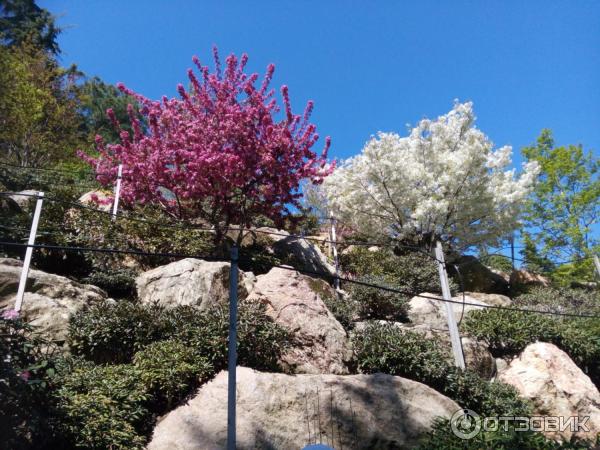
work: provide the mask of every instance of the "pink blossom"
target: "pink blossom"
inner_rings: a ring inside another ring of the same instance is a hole
[[[24,381],[28,381],[30,379],[31,375],[32,374],[28,371],[26,370],[22,372],[20,372],[18,376]]]
[[[250,226],[257,216],[265,216],[277,222],[290,215],[290,208],[299,206],[300,183],[304,180],[317,183],[332,172],[334,164],[327,164],[327,152],[331,144],[328,136],[321,152],[314,152],[313,148],[319,138],[315,125],[309,122],[314,103],[310,100],[302,114],[293,114],[287,85],[281,88],[283,107],[279,106],[269,85],[275,68],[270,63],[259,89],[255,86],[259,74],[244,73],[247,56],[229,55],[223,71],[216,47],[214,55],[216,69],[213,73],[195,56],[192,60],[202,76],[197,78],[191,69],[188,73],[191,88],[187,91],[181,83],[177,88],[180,98],[163,97],[160,102],[148,99],[119,84],[119,90],[137,99],[140,109],[128,108],[133,136],[123,130],[110,109],[107,113],[122,137],[119,144],[106,144],[100,139],[96,141],[97,159],[79,151],[80,156],[97,171],[98,180],[105,185],[113,185],[118,164],[123,164],[121,194],[124,204],[149,203],[162,207],[169,215],[182,219],[202,218],[215,226],[217,236],[231,224]],[[142,132],[140,116],[145,119],[148,128]],[[285,117],[279,118],[282,109]]]
[[[9,309],[4,311],[3,310],[2,317],[3,319],[8,320],[15,320],[19,318],[19,312],[13,309]]]

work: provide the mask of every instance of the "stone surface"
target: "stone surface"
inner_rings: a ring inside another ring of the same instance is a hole
[[[595,440],[596,435],[600,432],[600,393],[587,375],[577,367],[567,354],[552,344],[540,342],[528,345],[520,356],[512,361],[507,368],[500,373],[499,380],[512,385],[519,391],[520,395],[532,401],[535,415],[564,417],[566,419],[577,416],[581,418],[589,416],[585,424],[589,429],[588,433],[582,430],[574,432],[568,429],[561,431],[549,431],[543,432],[550,438],[561,441],[569,441],[573,435],[577,438]]]
[[[454,262],[447,267],[450,274],[455,275],[456,273],[455,264],[459,267],[460,273],[464,285],[463,289],[466,291],[471,291],[487,293],[509,294],[509,285],[504,276],[495,272],[480,262],[476,257],[469,255],[462,255]],[[459,281],[460,277],[456,277],[457,284]]]
[[[482,378],[490,379],[496,374],[496,362],[485,343],[477,341],[467,336],[462,336],[461,340],[466,367],[471,370],[479,374]],[[454,365],[454,359],[452,351],[450,335],[447,330],[436,329],[426,324],[415,325],[406,323],[396,322],[376,321],[380,323],[388,323],[393,325],[404,331],[410,331],[422,334],[426,339],[436,338],[448,354],[448,362]],[[367,322],[354,322],[354,330],[361,330],[369,323]]]
[[[335,273],[335,269],[322,252],[316,243],[307,239],[290,236],[287,231],[264,227],[256,230],[258,232],[271,232],[276,234],[268,234],[269,238],[273,241],[272,246],[274,253],[285,260],[292,262],[300,270],[322,273],[332,275]]]
[[[465,295],[469,297],[482,302],[488,305],[495,306],[500,306],[507,307],[512,304],[512,300],[508,297],[504,295],[498,294],[490,294],[475,292],[465,292]],[[457,297],[462,301],[462,295],[459,294]]]
[[[34,204],[38,197],[34,197],[40,191],[32,190],[23,190],[8,197],[16,203],[20,210],[29,210],[30,205]],[[23,194],[25,195],[18,195]]]
[[[297,373],[329,373],[340,374],[347,373],[346,363],[351,359],[352,353],[348,337],[343,327],[330,312],[323,301],[323,297],[336,295],[332,288],[324,281],[303,275],[295,271],[281,268],[273,268],[266,274],[258,276],[254,291],[249,295],[249,300],[263,302],[267,307],[266,312],[273,320],[291,333],[294,341],[292,348],[281,357],[283,365]]]
[[[546,287],[550,286],[550,281],[545,277],[541,275],[531,272],[524,270],[516,270],[511,273],[510,278],[510,284],[512,289],[520,290],[521,289],[530,286],[539,286]]]
[[[29,275],[21,312],[22,316],[35,327],[37,332],[45,338],[61,344],[66,340],[69,320],[72,315],[87,305],[108,300],[105,292],[96,286],[80,284],[61,276],[30,269]],[[0,310],[13,309],[21,273],[22,263],[18,260],[6,258],[0,258]]]
[[[229,294],[229,280],[230,264],[226,262],[211,262],[198,259],[186,258],[142,273],[136,279],[136,287],[139,300],[144,303],[156,303],[169,307],[180,305],[188,305],[195,306],[202,310],[207,308],[211,305],[221,302],[228,302]],[[239,270],[238,289],[239,300],[245,298],[252,287],[254,276],[243,272]]]
[[[436,329],[448,329],[445,303],[442,301],[443,297],[439,295],[428,293],[421,293],[425,297],[415,296],[409,301],[410,308],[408,312],[408,317],[411,323],[416,324],[425,324]],[[469,304],[464,304],[464,313],[462,304],[451,303],[454,315],[457,322],[470,311],[480,309],[493,302],[498,301],[498,299],[494,297],[489,300],[481,294],[476,298],[465,294],[464,302]],[[460,294],[452,298],[453,301],[463,303],[463,295]],[[433,297],[439,299],[439,301],[427,297]],[[477,307],[473,304],[482,305]]]
[[[238,450],[263,449],[299,450],[320,436],[320,441],[330,443],[335,449],[414,449],[420,438],[429,431],[435,417],[449,417],[460,408],[455,402],[421,383],[384,374],[343,376],[335,375],[290,375],[263,373],[240,367],[237,371],[237,445]],[[226,449],[227,399],[227,372],[220,372],[214,380],[203,386],[192,400],[168,414],[156,427],[147,449],[151,450]]]

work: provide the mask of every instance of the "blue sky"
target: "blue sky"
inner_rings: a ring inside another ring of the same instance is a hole
[[[332,135],[332,156],[344,158],[358,153],[370,136],[379,130],[406,133],[406,124],[414,124],[423,117],[435,117],[450,110],[454,99],[474,101],[479,126],[499,146],[510,143],[516,149],[533,142],[544,126],[553,129],[558,144],[579,143],[599,154],[600,141],[600,1],[386,1],[364,2],[338,1],[301,1],[219,2],[138,0],[116,1],[43,0],[38,3],[59,17],[59,24],[66,28],[59,41],[63,54],[63,64],[77,63],[81,70],[111,83],[121,81],[147,96],[175,95],[175,84],[186,81],[186,71],[194,54],[207,63],[213,43],[218,46],[222,54],[247,52],[250,57],[249,69],[262,73],[269,62],[276,63],[275,85],[288,84],[295,110],[302,110],[308,98],[316,102],[313,119],[322,135]]]

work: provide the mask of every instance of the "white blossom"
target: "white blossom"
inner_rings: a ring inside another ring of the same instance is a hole
[[[395,133],[380,133],[367,142],[361,153],[343,162],[324,182],[323,189],[330,211],[362,233],[377,236],[383,233],[399,238],[416,236],[430,243],[438,237],[464,248],[482,244],[493,244],[517,227],[522,205],[532,189],[539,168],[534,164],[524,165],[520,177],[507,167],[511,164],[512,147],[506,146],[494,150],[492,142],[475,126],[472,102],[455,104],[450,112],[433,120],[424,119],[404,138]]]

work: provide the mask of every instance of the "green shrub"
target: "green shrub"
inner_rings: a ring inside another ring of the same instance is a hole
[[[332,295],[326,295],[322,297],[322,299],[329,310],[342,326],[347,330],[351,329],[354,322],[358,320],[358,312],[357,314],[358,307],[355,301],[350,296]]]
[[[139,379],[139,372],[131,365],[96,366],[91,363],[79,363],[64,369],[56,381],[58,387],[55,393],[55,424],[56,432],[69,446],[93,449],[142,449],[145,443],[144,434],[149,425],[150,413],[145,405],[149,398],[148,393]]]
[[[530,431],[515,431],[515,426],[510,423],[506,431],[501,427],[496,431],[481,432],[472,438],[466,440],[458,437],[452,432],[450,420],[438,418],[429,434],[424,438],[418,450],[541,450],[559,450],[576,449],[581,450],[591,448],[587,444],[568,443],[560,444],[548,439],[541,433]]]
[[[416,294],[425,292],[440,293],[439,274],[437,264],[433,258],[420,252],[413,251],[396,254],[391,251],[384,249],[373,251],[364,246],[358,246],[340,256],[340,263],[343,271],[352,274],[357,277],[368,276],[375,276],[382,277],[399,289]],[[455,291],[455,285],[451,280],[451,290]]]
[[[42,351],[43,346],[48,348],[49,343],[43,341],[34,335],[32,327],[17,317],[15,312],[5,310],[0,319],[0,434],[3,448],[18,449],[41,447],[47,439],[49,434],[46,424],[48,404],[47,392],[48,382],[54,371],[52,355],[47,351]]]
[[[362,329],[354,333],[352,338],[358,367],[362,373],[375,373],[379,372],[401,376],[422,382],[429,385],[435,385],[444,378],[448,369],[447,353],[436,339],[425,339],[422,334],[414,332],[402,330],[392,324],[369,323]]]
[[[552,343],[565,351],[578,366],[589,375],[597,386],[600,382],[600,320],[591,318],[555,318],[538,314],[513,311],[489,309],[469,312],[462,324],[462,329],[468,334],[487,343],[492,354],[496,356],[515,355],[519,353],[528,345],[538,341]]]
[[[227,349],[229,325],[229,310],[228,305],[224,304],[209,309],[201,313],[191,307],[181,307],[169,310],[165,317],[169,324],[165,324],[166,336],[180,340],[194,349],[211,363],[216,371],[226,368],[227,362]],[[265,315],[265,305],[247,301],[241,301],[238,306],[238,328],[237,332],[238,342],[237,350],[238,356],[238,364],[259,370],[272,371],[279,371],[279,358],[284,349],[289,345],[290,338],[287,332]]]
[[[600,315],[600,291],[581,289],[576,289],[561,287],[541,287],[535,286],[530,288],[528,292],[519,296],[515,300],[515,306],[524,308],[563,313],[565,312],[577,314],[591,314]]]
[[[169,409],[186,395],[190,390],[201,382],[207,379],[208,375],[213,373],[212,366],[192,348],[180,341],[174,340],[166,340],[153,343],[135,354],[133,361],[134,366],[139,372],[139,381],[150,395],[154,405],[165,405],[157,409]]]
[[[136,274],[133,270],[120,268],[112,269],[107,269],[101,270],[96,269],[81,280],[83,283],[95,285],[106,291],[111,298],[133,298],[136,292],[135,287],[135,280]]]
[[[520,352],[529,344],[537,341],[552,342],[557,334],[556,322],[547,316],[508,310],[488,309],[472,311],[466,315],[461,325],[462,329],[468,334],[479,340],[486,342],[490,350],[494,356],[514,355]]]
[[[98,363],[125,363],[130,361],[134,353],[154,341],[161,339],[163,334],[163,325],[160,318],[164,313],[164,309],[158,306],[150,306],[128,301],[120,301],[115,303],[98,303],[75,314],[70,320],[68,345],[74,355],[82,356],[91,361]]]
[[[358,284],[351,284],[348,289],[351,298],[357,309],[356,314],[360,320],[378,319],[383,320],[406,321],[409,307],[408,298],[406,295]],[[404,289],[402,285],[388,282],[387,278],[380,276],[364,276],[357,279],[360,282],[382,286],[398,290]]]
[[[529,403],[519,398],[515,389],[505,384],[486,381],[473,372],[461,371],[448,363],[448,353],[435,338],[430,339],[424,338],[422,334],[400,329],[392,324],[382,324],[375,321],[353,335],[353,342],[358,368],[362,373],[375,373],[380,372],[400,376],[424,383],[453,399],[462,407],[471,409],[482,415],[504,414],[509,415],[527,415],[530,411]]]

